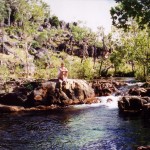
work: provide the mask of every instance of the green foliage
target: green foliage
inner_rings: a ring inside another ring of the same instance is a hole
[[[85,39],[85,36],[87,38],[89,33],[88,29],[79,27],[80,26],[73,26],[72,24],[71,28],[73,36],[76,41],[80,41]]]
[[[38,24],[42,23],[46,16],[48,16],[49,12],[49,8],[48,5],[41,0],[28,0],[30,1],[22,0],[4,0],[6,1],[2,0],[0,2],[0,21],[4,20],[3,19],[7,20],[8,23],[16,23],[16,24],[20,22],[21,23],[24,30],[26,29],[26,31],[37,28]]]
[[[38,68],[37,71],[34,76],[35,79],[47,79],[46,76],[46,70],[44,69]]]
[[[127,65],[130,66],[131,72],[135,73],[136,78],[141,78],[145,79],[148,75],[149,77],[150,69],[149,71],[150,65],[149,61],[150,57],[150,51],[149,53],[150,42],[150,38],[149,29],[147,28],[143,30],[140,30],[138,25],[136,22],[132,22],[132,23],[128,31],[129,32],[123,32],[123,30],[119,30],[118,28],[117,33],[115,30],[114,35],[115,33],[119,34],[119,37],[116,41],[115,52],[114,50],[110,58],[112,63],[114,64],[114,67],[116,67],[116,72],[117,72],[121,69],[124,73],[128,73],[127,72],[126,70],[130,70],[124,67]]]
[[[138,66],[138,68],[135,73],[135,77],[137,80],[144,81],[146,80],[146,78],[144,74],[144,70],[143,66]]]
[[[69,73],[69,78],[81,78],[80,74],[81,68],[81,63],[79,59],[75,60],[71,62],[69,62],[65,65],[68,67]]]
[[[71,69],[71,76],[75,78],[84,79],[92,79],[94,74],[93,63],[90,59],[91,58],[84,60],[82,64],[81,65],[81,61],[79,61],[73,62],[75,63],[71,65],[74,67],[71,67],[70,71]]]
[[[114,65],[115,71],[116,72],[120,70],[118,69],[122,66],[124,66],[125,62],[123,51],[124,50],[118,51],[120,50],[116,51],[113,51],[113,52],[110,57],[110,60],[113,65]]]
[[[3,21],[7,14],[6,8],[5,5],[5,0],[1,0],[0,3],[0,21]]]
[[[1,66],[0,69],[0,76],[3,80],[5,82],[9,80],[10,76],[10,70],[6,67],[8,66]]]
[[[32,5],[31,9],[32,7],[31,11],[32,17],[35,22],[43,22],[43,21],[45,18],[45,13],[48,13],[48,9],[47,11],[48,5],[43,4],[43,2],[37,1],[39,2],[35,1],[33,3],[32,1]],[[45,12],[46,9],[47,12]],[[39,4],[40,2],[40,6]]]
[[[38,41],[33,40],[31,46],[34,48],[40,47],[40,45]]]
[[[90,59],[86,59],[83,63],[82,69],[83,77],[86,79],[92,79],[94,75],[93,63]]]
[[[11,35],[15,33],[16,33],[16,28],[12,26],[11,26],[7,28],[5,28],[5,31],[9,34],[7,35]]]
[[[52,18],[50,18],[50,21],[51,25],[56,27],[57,28],[60,24],[59,20],[57,16],[52,16]]]
[[[10,42],[20,43],[16,46],[23,45],[23,53],[21,48],[12,48],[13,51],[17,52],[18,56],[28,63],[29,61],[27,57],[28,55],[27,46],[34,48],[42,46],[48,44],[52,44],[52,46],[57,47],[61,43],[69,38],[63,36],[69,34],[73,36],[75,42],[86,40],[88,43],[88,45],[95,45],[98,47],[102,47],[113,48],[113,51],[110,56],[106,59],[102,57],[97,58],[95,65],[95,67],[92,59],[85,59],[81,64],[81,59],[77,57],[73,57],[68,55],[64,52],[57,54],[49,50],[49,53],[41,59],[35,61],[36,68],[35,78],[43,78],[48,79],[57,77],[58,68],[63,60],[69,71],[69,78],[77,78],[92,79],[93,77],[97,77],[104,74],[108,71],[110,65],[111,66],[115,67],[109,71],[110,74],[120,73],[127,74],[131,72],[135,73],[136,78],[143,79],[147,78],[150,74],[150,51],[149,53],[150,45],[150,32],[146,25],[149,25],[149,17],[146,17],[150,10],[148,9],[150,2],[134,0],[135,1],[121,0],[115,0],[120,4],[111,10],[111,14],[113,18],[114,25],[118,27],[122,27],[126,28],[130,23],[130,27],[128,28],[128,32],[118,29],[108,35],[104,35],[104,28],[100,26],[97,33],[92,32],[89,28],[71,25],[71,30],[64,30],[58,28],[60,23],[57,16],[53,16],[50,19],[49,13],[49,7],[41,0],[5,0],[7,1],[1,0],[0,3],[0,21],[9,20],[11,15],[11,20],[18,23],[23,22],[22,26],[11,26],[5,27],[6,35],[23,35],[22,41],[17,42],[17,39],[10,39],[9,37]],[[52,25],[57,28],[52,28],[48,29],[44,28],[42,32],[37,31],[38,27],[42,24],[45,18],[49,18]],[[8,77],[12,77],[7,67],[1,67],[0,71],[0,75],[3,76],[4,80],[7,80]],[[19,68],[15,68],[16,77],[23,77],[23,69]],[[78,45],[74,45],[74,50],[79,48]],[[141,31],[139,28],[142,27],[147,27]],[[46,63],[50,65],[50,67],[46,67]],[[135,19],[138,23],[138,24],[132,20]]]
[[[135,19],[137,23],[138,23],[140,28],[142,28],[145,26],[143,25],[148,25],[150,28],[150,8],[150,0],[144,0],[146,1],[140,0],[114,0],[119,4],[115,7],[110,10],[113,21],[113,25],[114,25],[119,28],[128,28],[128,27],[130,23],[130,18],[131,18]]]
[[[48,40],[48,36],[46,31],[39,33],[38,37],[37,37],[36,41],[41,45]]]

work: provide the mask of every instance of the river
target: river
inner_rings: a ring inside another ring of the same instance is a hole
[[[144,145],[150,145],[150,126],[148,120],[144,120],[137,116],[125,116],[119,113],[118,109],[117,104],[119,97],[113,96],[107,97],[100,97],[102,104],[82,105],[78,105],[67,108],[57,110],[53,110],[44,112],[20,113],[4,114],[0,114],[0,150],[134,150],[137,146]],[[108,98],[113,99],[113,102],[107,103]]]

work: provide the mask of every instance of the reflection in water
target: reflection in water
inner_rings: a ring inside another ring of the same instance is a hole
[[[145,125],[145,123],[138,118],[131,118],[127,116],[120,116],[117,108],[113,108],[109,109],[109,107],[102,105],[86,105],[82,105],[63,109],[50,111],[42,113],[41,112],[29,114],[21,114],[15,115],[11,114],[0,115],[0,149],[9,149],[20,150],[24,149],[33,150],[49,150],[53,149],[62,150],[74,150],[78,149],[83,150],[94,150],[99,149],[106,150],[110,149],[115,150],[130,150],[139,145],[146,145],[150,144],[149,140],[150,134],[149,126]]]

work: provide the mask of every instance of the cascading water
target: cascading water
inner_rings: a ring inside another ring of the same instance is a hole
[[[86,104],[71,106],[72,107],[73,107],[77,109],[79,108],[83,108],[84,110],[84,108],[95,107],[103,107],[114,108],[118,108],[118,100],[122,97],[120,96],[115,96],[111,95],[113,96],[107,96],[97,97],[97,99],[101,102],[97,103],[91,104]]]

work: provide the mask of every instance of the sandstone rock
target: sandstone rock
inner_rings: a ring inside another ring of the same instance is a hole
[[[147,96],[150,97],[150,88],[146,88],[136,87],[131,89],[130,89],[128,93],[130,94],[128,95],[142,96],[143,97]]]
[[[34,100],[37,101],[41,101],[46,104],[48,105],[51,104],[66,105],[73,104],[86,103],[83,101],[87,98],[95,97],[93,89],[91,88],[85,80],[71,79],[66,80],[68,81],[62,82],[54,80],[51,80],[44,83],[42,83],[41,87],[38,87],[38,88],[34,90]]]
[[[150,98],[149,97],[145,97],[129,96],[124,96],[126,97],[122,97],[121,100],[118,101],[118,106],[120,111],[125,112],[140,112],[144,110],[145,108],[145,110],[150,106],[148,105],[149,103]]]
[[[95,80],[92,82],[92,86],[94,89],[96,96],[107,96],[111,95],[116,92],[118,92],[119,93],[118,89],[115,87],[120,87],[120,83],[118,82],[114,82],[102,80]]]
[[[94,103],[98,102],[95,98],[94,90],[92,88],[85,80],[73,79],[69,79],[65,82],[59,81],[56,79],[51,79],[53,80],[37,82],[32,81],[24,84],[19,84],[19,86],[15,87],[12,93],[1,94],[0,97],[0,104],[3,104],[7,106],[21,106],[27,109],[40,106],[48,106],[46,107],[53,105],[61,106],[65,106],[79,104],[90,103]],[[12,107],[13,111],[14,110],[16,109]]]

